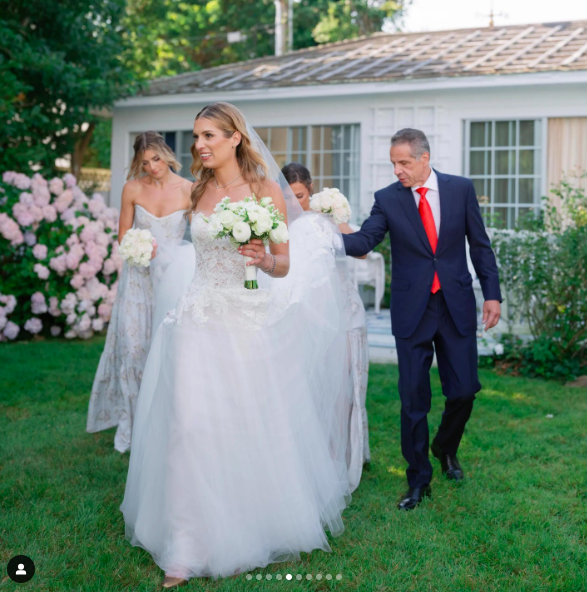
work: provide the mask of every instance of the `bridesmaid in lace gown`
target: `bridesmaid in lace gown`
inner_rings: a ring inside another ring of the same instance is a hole
[[[347,453],[347,459],[351,492],[358,487],[361,477],[363,465],[370,461],[370,454],[368,432],[368,421],[366,407],[366,398],[369,364],[369,353],[364,305],[348,273],[345,265],[341,270],[341,282],[345,298],[345,310],[351,378],[353,393],[353,403],[350,413],[349,425],[350,432]],[[314,191],[311,175],[308,169],[301,164],[293,162],[286,166],[281,170],[306,214],[308,224],[316,226],[324,226],[326,216],[310,211],[310,197]],[[338,226],[342,233],[349,234],[354,232],[348,224],[342,223]],[[364,259],[366,255],[358,258]]]
[[[102,354],[92,388],[87,419],[87,432],[96,432],[117,426],[114,442],[115,449],[122,453],[130,448],[134,411],[151,338],[155,298],[159,282],[175,248],[182,242],[187,223],[185,213],[189,207],[191,182],[172,172],[181,168],[170,148],[166,145],[162,136],[153,131],[138,135],[134,145],[134,154],[127,182],[123,189],[118,239],[119,243],[130,227],[149,229],[157,242],[156,255],[149,267],[130,267],[125,262],[118,281],[117,296],[113,308],[104,350]]]

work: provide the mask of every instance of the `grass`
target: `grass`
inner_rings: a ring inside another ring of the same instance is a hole
[[[586,589],[587,541],[586,445],[587,441],[587,389],[569,389],[555,383],[501,376],[488,371],[480,372],[484,389],[480,394],[459,454],[468,480],[459,487],[441,478],[436,460],[432,499],[414,512],[400,513],[394,505],[405,488],[404,465],[399,444],[399,404],[396,387],[397,367],[376,365],[372,366],[368,396],[372,462],[345,513],[346,532],[332,542],[333,553],[313,552],[298,563],[278,564],[252,573],[264,579],[247,581],[244,575],[223,580],[192,580],[184,590],[236,591],[271,591],[332,590],[366,592],[399,591],[471,591],[578,592]],[[129,458],[112,450],[114,430],[90,435],[85,432],[88,395],[104,340],[96,339],[89,342],[42,341],[0,345],[0,505],[0,557],[5,567],[12,555],[26,554],[36,562],[36,575],[27,585],[10,582],[4,567],[0,580],[0,589],[46,591],[153,591],[160,585],[162,574],[145,551],[132,547],[124,540],[124,526],[120,508]],[[433,373],[432,431],[438,424],[443,403],[437,372]],[[305,580],[306,574],[342,574],[342,580]],[[293,573],[293,581],[276,581],[275,575]]]

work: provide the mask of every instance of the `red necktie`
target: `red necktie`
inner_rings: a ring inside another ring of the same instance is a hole
[[[421,195],[419,203],[419,212],[422,219],[423,225],[433,252],[435,254],[438,241],[436,227],[434,219],[430,205],[426,198],[426,194],[429,188],[421,187],[415,190]],[[441,287],[437,272],[435,272],[431,291],[434,295]]]

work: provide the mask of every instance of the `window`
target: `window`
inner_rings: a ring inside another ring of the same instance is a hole
[[[359,154],[360,150],[359,137],[360,126],[356,124],[343,125],[270,128],[258,128],[257,131],[280,166],[293,161],[300,162],[310,169],[316,193],[324,187],[337,187],[348,198],[354,213],[358,213],[360,199],[359,190]]]
[[[465,175],[473,180],[486,223],[493,224],[512,229],[519,217],[529,212],[538,212],[540,207],[541,177],[541,142],[542,124],[540,120],[500,120],[498,121],[470,121],[465,123]]]

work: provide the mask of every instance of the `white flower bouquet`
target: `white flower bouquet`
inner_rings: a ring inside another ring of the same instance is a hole
[[[287,242],[289,238],[287,226],[284,221],[284,216],[275,206],[271,197],[265,197],[259,200],[254,195],[232,203],[229,197],[223,198],[216,206],[213,214],[204,220],[209,224],[209,230],[212,238],[220,238],[229,237],[232,243],[236,246],[247,244],[251,239],[260,239],[266,244],[270,241],[276,244]],[[253,258],[245,257],[245,289],[257,289],[257,267],[246,265]]]
[[[323,188],[322,191],[311,196],[310,201],[310,208],[314,211],[332,215],[336,224],[348,223],[350,219],[351,213],[350,205],[346,197],[336,188]]]
[[[150,264],[152,253],[157,244],[155,239],[150,231],[146,229],[131,228],[126,232],[120,244],[118,252],[121,258],[126,261],[131,266],[144,267],[148,267]]]

